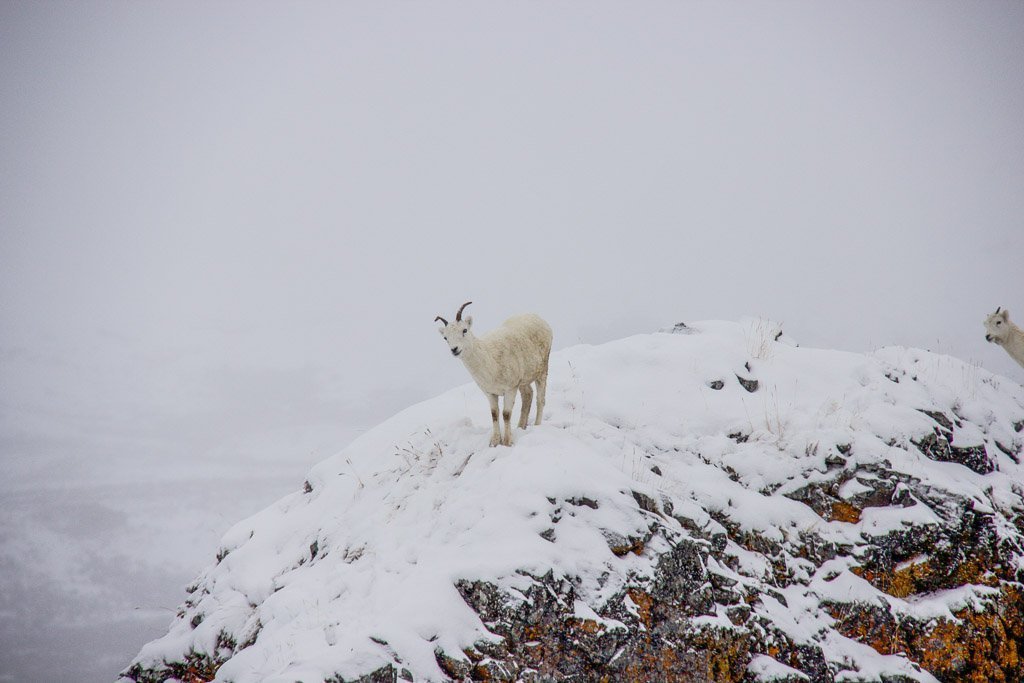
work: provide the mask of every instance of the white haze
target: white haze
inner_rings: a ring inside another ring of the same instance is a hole
[[[188,579],[215,553],[217,537],[232,523],[300,485],[307,468],[389,414],[468,379],[434,331],[433,319],[470,300],[478,329],[489,329],[511,313],[536,310],[553,324],[557,348],[656,329],[682,320],[770,316],[801,344],[860,351],[897,343],[951,353],[1021,382],[1024,371],[983,338],[982,318],[1000,305],[1024,323],[1024,4],[995,2],[578,3],[5,3],[0,9],[0,468],[0,509],[11,520],[0,537],[0,680],[107,680],[166,625]],[[114,644],[86,634],[106,607]],[[63,656],[48,650],[60,638],[72,643]],[[52,550],[70,542],[74,560]]]

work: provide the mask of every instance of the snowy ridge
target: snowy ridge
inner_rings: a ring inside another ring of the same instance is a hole
[[[191,673],[197,681],[349,681],[386,668],[406,680],[448,681],[463,664],[490,665],[471,656],[503,641],[467,596],[470,585],[494,585],[509,605],[525,605],[542,576],[567,586],[566,617],[618,640],[601,664],[612,668],[625,659],[626,635],[650,627],[649,608],[637,600],[635,586],[656,594],[665,557],[684,546],[700,549],[689,630],[741,634],[747,680],[879,681],[883,675],[918,681],[939,680],[902,653],[885,654],[844,634],[843,605],[859,604],[929,623],[985,606],[998,597],[999,581],[979,581],[926,592],[893,589],[870,568],[891,567],[901,578],[929,565],[930,553],[910,552],[907,537],[927,539],[948,555],[947,529],[965,516],[986,520],[1010,577],[1021,571],[1021,465],[1024,388],[948,356],[894,347],[869,355],[795,347],[772,322],[703,322],[595,346],[576,346],[552,355],[545,425],[517,432],[513,448],[488,448],[487,402],[471,383],[399,413],[311,471],[304,487],[228,531],[216,562],[198,577],[168,635],[146,645],[126,674],[127,680],[163,680]],[[771,657],[786,646],[821,652],[817,673]],[[538,676],[537,664],[508,657],[495,669],[520,680]]]

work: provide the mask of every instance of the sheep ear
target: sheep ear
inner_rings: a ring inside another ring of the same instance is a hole
[[[472,316],[466,316],[463,320],[466,324],[467,328],[471,328],[473,320]]]
[[[1003,320],[1006,321],[1008,320],[1008,309],[1002,309],[1002,310],[1000,314]]]

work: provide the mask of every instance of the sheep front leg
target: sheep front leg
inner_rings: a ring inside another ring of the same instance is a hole
[[[504,422],[504,434],[503,445],[512,446],[512,430],[511,417],[515,399],[517,388],[513,388],[512,390],[505,392],[503,400],[503,410],[502,414]]]
[[[501,443],[501,437],[498,418],[498,394],[487,394],[490,405],[490,408],[492,420],[492,436],[489,445],[494,447]]]
[[[532,405],[533,395],[532,385],[528,382],[519,387],[519,390],[522,402],[520,417],[518,425],[520,429],[527,429],[529,413]]]

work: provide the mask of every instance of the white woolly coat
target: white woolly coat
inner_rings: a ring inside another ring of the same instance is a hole
[[[546,376],[553,336],[550,326],[536,314],[524,314],[511,317],[500,326],[475,340],[464,348],[461,358],[474,380],[486,394],[501,395]]]
[[[1008,320],[1009,330],[1004,338],[997,341],[1017,363],[1024,367],[1024,330]]]

